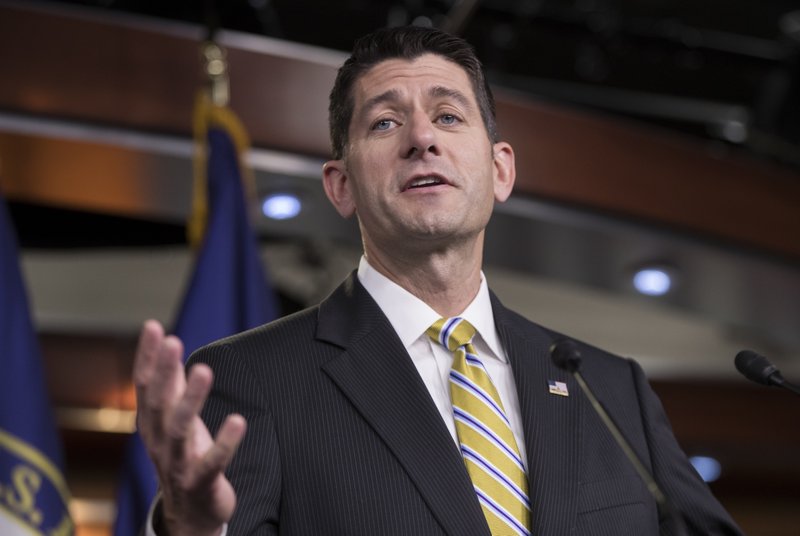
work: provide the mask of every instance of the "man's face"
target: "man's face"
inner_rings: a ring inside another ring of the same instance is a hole
[[[460,66],[437,55],[427,54],[414,60],[392,59],[381,62],[360,77],[353,88],[354,108],[344,160],[326,163],[324,175],[326,192],[342,216],[358,215],[366,252],[397,250],[412,247],[433,248],[480,236],[490,216],[495,199],[502,201],[508,197],[514,180],[513,152],[506,143],[492,144],[489,140],[469,78]]]

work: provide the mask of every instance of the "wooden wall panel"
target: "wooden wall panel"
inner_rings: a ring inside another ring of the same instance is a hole
[[[697,141],[601,115],[591,114],[498,90],[498,114],[501,133],[516,147],[519,175],[518,192],[642,220],[798,260],[800,254],[800,172],[760,161],[736,151],[711,150]],[[82,10],[51,10],[11,4],[0,6],[0,49],[4,80],[0,87],[0,110],[89,122],[153,132],[190,136],[192,97],[202,80],[199,56],[202,28],[144,19],[92,14]],[[232,106],[243,119],[255,145],[325,158],[329,151],[327,131],[327,96],[343,54],[275,40],[224,32],[218,38],[228,51],[231,79]]]

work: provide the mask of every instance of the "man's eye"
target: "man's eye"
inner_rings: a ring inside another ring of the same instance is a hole
[[[447,125],[451,125],[455,124],[459,122],[459,118],[456,116],[452,114],[442,114],[439,119],[439,121],[443,124]]]
[[[373,130],[388,130],[391,126],[395,122],[389,119],[383,119],[376,122],[375,122],[373,126]]]

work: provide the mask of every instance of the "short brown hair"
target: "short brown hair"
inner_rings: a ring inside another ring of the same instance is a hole
[[[464,40],[436,29],[410,26],[381,29],[358,39],[355,43],[352,53],[339,70],[329,100],[329,125],[333,156],[334,160],[343,158],[348,139],[349,128],[354,108],[352,89],[357,79],[363,74],[377,64],[385,60],[396,58],[412,60],[425,54],[433,54],[438,55],[457,64],[463,68],[471,81],[481,114],[489,139],[493,142],[497,142],[495,107],[493,95],[484,74],[482,65],[475,54],[473,47]]]

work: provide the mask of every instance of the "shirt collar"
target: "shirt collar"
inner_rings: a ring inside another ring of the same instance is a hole
[[[357,275],[359,280],[387,317],[405,347],[409,348],[440,316],[427,304],[379,272],[370,265],[365,256],[361,256]],[[485,276],[481,270],[481,283],[477,295],[460,316],[470,322],[497,359],[505,360],[495,326],[489,291]]]

